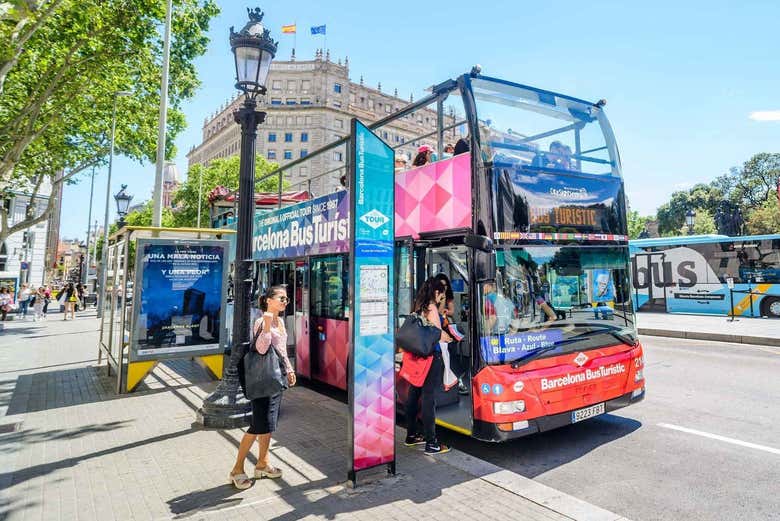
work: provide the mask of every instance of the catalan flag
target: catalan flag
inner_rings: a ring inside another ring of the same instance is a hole
[[[295,34],[296,32],[296,24],[292,24],[288,25],[283,25],[282,28],[282,33],[289,34]]]

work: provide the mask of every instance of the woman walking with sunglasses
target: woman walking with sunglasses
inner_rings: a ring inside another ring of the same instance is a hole
[[[258,451],[257,464],[254,471],[254,478],[279,478],[282,474],[281,470],[270,465],[268,459],[271,434],[276,429],[282,394],[281,392],[272,396],[251,400],[252,410],[251,424],[241,440],[236,461],[230,475],[230,480],[235,487],[241,490],[251,487],[251,482],[244,470],[244,462],[254,442],[258,442]],[[275,349],[283,364],[289,386],[295,385],[296,381],[295,373],[286,353],[287,335],[283,319],[280,315],[285,309],[289,300],[285,288],[281,286],[271,286],[259,300],[259,306],[264,315],[255,322],[253,330],[255,337],[254,347],[262,356],[271,348]],[[244,379],[243,362],[239,364],[239,378]]]

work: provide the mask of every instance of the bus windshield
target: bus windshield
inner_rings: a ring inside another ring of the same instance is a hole
[[[628,247],[624,246],[529,246],[504,247],[497,252],[497,272],[495,282],[484,282],[479,289],[481,316],[479,322],[481,355],[486,364],[517,364],[541,356],[550,356],[625,343],[632,344],[636,341],[635,319],[630,288]]]
[[[588,102],[542,90],[484,77],[478,77],[471,80],[471,88],[475,99],[479,130],[479,138],[484,157],[497,164],[520,164],[530,167],[597,174],[620,175],[617,153],[609,124],[600,107]]]

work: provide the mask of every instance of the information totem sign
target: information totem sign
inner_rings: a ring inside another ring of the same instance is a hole
[[[133,290],[133,315],[129,357],[130,362],[189,356],[202,356],[222,353],[225,341],[225,309],[228,265],[229,241],[215,240],[144,238],[136,241],[136,269]]]
[[[350,222],[351,259],[350,266],[350,289],[352,306],[349,370],[349,395],[350,413],[349,432],[350,460],[349,479],[355,484],[357,471],[385,464],[391,473],[395,473],[395,393],[394,346],[394,151],[357,119],[352,119],[349,152],[349,186],[351,203]]]

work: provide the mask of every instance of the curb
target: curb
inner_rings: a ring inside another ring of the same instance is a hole
[[[559,514],[580,521],[631,521],[625,517],[579,499],[488,462],[454,449],[448,454],[442,456],[438,460],[482,480]]]
[[[780,338],[765,337],[705,332],[657,329],[653,328],[638,328],[638,334],[642,335],[700,340],[709,340],[713,341],[744,344],[773,346],[780,347]]]

